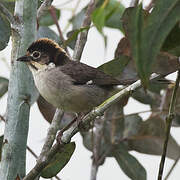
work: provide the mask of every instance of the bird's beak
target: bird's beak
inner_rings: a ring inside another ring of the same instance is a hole
[[[29,62],[33,60],[34,59],[30,56],[26,55],[21,57],[20,57],[16,60],[18,61],[25,62]]]

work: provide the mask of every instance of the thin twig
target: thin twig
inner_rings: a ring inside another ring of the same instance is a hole
[[[99,166],[95,161],[95,160],[92,161],[91,170],[91,175],[90,180],[96,180],[98,168]]]
[[[40,7],[39,8],[37,12],[37,19],[39,19],[46,11],[51,5],[53,1],[54,0],[44,0]]]
[[[64,37],[63,38],[63,34],[59,24],[58,21],[55,11],[55,8],[52,6],[51,5],[50,12],[56,26],[61,40],[63,45],[63,47],[70,58],[70,54],[67,48]]]
[[[176,100],[177,94],[178,89],[180,80],[180,70],[178,70],[177,77],[175,84],[175,86],[173,90],[173,94],[172,95],[170,104],[169,111],[168,115],[166,119],[166,135],[164,143],[163,152],[161,157],[161,161],[159,167],[158,180],[162,180],[162,178],[164,166],[166,155],[168,143],[170,131],[171,126],[172,122],[172,121],[174,118],[174,113]]]
[[[14,24],[16,21],[14,17],[8,9],[1,3],[0,4],[0,12],[3,13],[8,20],[11,24]]]
[[[40,155],[38,159],[38,161],[41,161],[39,162],[43,161],[43,159],[45,155],[51,148],[56,136],[57,131],[58,131],[60,126],[60,122],[63,116],[64,112],[59,109],[56,109],[56,111],[50,126],[48,131],[46,139],[42,149]]]
[[[104,122],[103,118],[98,118],[94,123],[94,129],[96,130],[92,131],[93,133],[93,158],[91,168],[91,178],[89,179],[94,180],[96,180],[97,174],[98,169],[100,164],[99,163],[100,154],[101,144],[102,137],[103,133],[102,133]]]
[[[164,179],[165,180],[167,180],[172,172],[179,161],[180,159],[180,155],[175,161],[169,171]]]
[[[88,29],[85,31],[80,32],[80,33],[77,39],[74,50],[73,59],[80,61],[84,47],[87,40],[87,37],[89,29]],[[85,16],[84,20],[82,24],[82,28],[85,27],[89,27],[91,23],[91,15],[96,6],[96,0],[91,0],[88,6]]]
[[[38,157],[32,149],[28,146],[27,145],[27,149],[37,160]]]

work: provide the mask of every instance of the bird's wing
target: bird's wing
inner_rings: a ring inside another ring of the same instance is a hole
[[[95,84],[101,86],[117,85],[121,84],[122,86],[123,84],[124,83],[116,79],[111,76],[106,74],[103,72],[85,64],[73,61],[70,62],[60,67],[61,71],[64,73],[69,75],[73,79],[75,84]]]

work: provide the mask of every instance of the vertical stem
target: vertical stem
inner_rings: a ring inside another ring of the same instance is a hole
[[[12,66],[10,77],[8,93],[7,114],[4,136],[4,143],[2,151],[2,158],[1,162],[0,173],[1,179],[6,180],[13,180],[17,177],[21,178],[25,176],[26,166],[26,150],[27,138],[29,123],[29,114],[30,106],[33,102],[37,96],[37,92],[35,88],[32,80],[32,76],[25,64],[16,62],[16,58],[21,55],[25,54],[27,47],[35,40],[36,36],[36,22],[37,0],[18,0],[15,4],[15,10],[16,22],[13,24],[11,24],[12,30],[12,54],[11,58]]]
[[[177,94],[178,89],[180,81],[180,70],[178,70],[177,78],[176,81],[175,85],[171,99],[169,110],[168,117],[167,115],[166,122],[166,135],[164,143],[163,151],[160,164],[159,167],[158,180],[162,180],[163,170],[164,170],[164,166],[166,155],[168,143],[170,131],[171,126],[173,118],[174,118],[174,112],[176,100]]]

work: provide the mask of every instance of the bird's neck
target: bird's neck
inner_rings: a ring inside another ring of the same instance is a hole
[[[66,53],[67,52],[62,51],[58,51],[56,54],[55,58],[54,56],[54,61],[56,66],[61,66],[65,64],[70,61],[70,59]]]

